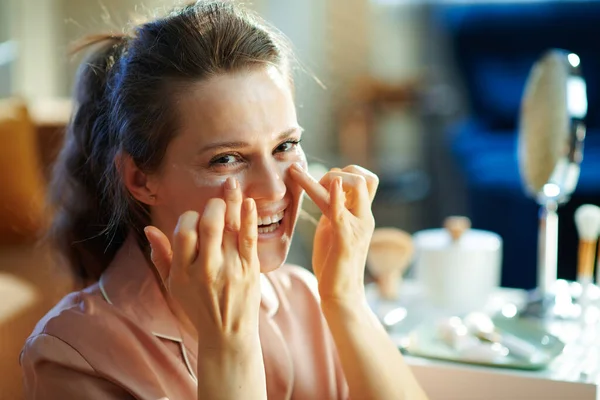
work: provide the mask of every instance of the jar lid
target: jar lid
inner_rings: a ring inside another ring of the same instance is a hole
[[[497,234],[489,231],[473,229],[466,230],[457,240],[453,240],[452,236],[447,229],[440,228],[438,229],[430,229],[417,232],[413,236],[416,248],[423,250],[445,250],[455,246],[465,250],[479,250],[496,251],[501,247],[502,241],[501,237]]]

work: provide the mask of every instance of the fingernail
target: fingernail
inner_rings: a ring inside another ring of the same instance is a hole
[[[149,227],[145,227],[144,230],[145,235],[148,240],[150,240],[149,238],[150,232],[149,234],[150,230]]]
[[[237,188],[237,181],[235,178],[231,177],[230,177],[228,178],[227,178],[225,186],[227,190],[233,190]]]

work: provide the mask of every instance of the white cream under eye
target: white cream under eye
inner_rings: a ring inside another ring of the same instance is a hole
[[[221,176],[216,176],[212,174],[208,174],[200,172],[190,168],[189,172],[192,176],[195,185],[200,188],[205,187],[222,187],[229,176],[237,177],[234,175]]]
[[[172,164],[172,168],[177,171],[181,173],[186,173],[190,175],[195,186],[199,188],[211,187],[212,188],[219,187],[223,186],[226,180],[230,175],[225,176],[221,175],[208,174],[205,172],[200,171],[192,167],[186,167],[175,164]]]

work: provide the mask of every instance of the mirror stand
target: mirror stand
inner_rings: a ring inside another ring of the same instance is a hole
[[[558,216],[557,212],[558,204],[555,200],[550,200],[541,206],[539,216],[538,251],[538,264],[537,271],[538,275],[537,280],[540,292],[545,295],[551,293],[556,284],[557,278],[558,239]]]
[[[540,207],[539,219],[537,281],[539,286],[530,293],[529,301],[521,314],[524,316],[542,318],[576,318],[580,313],[580,308],[573,297],[571,288],[567,281],[557,280],[558,232],[558,202],[553,199],[546,199]]]
[[[559,221],[557,210],[560,203],[554,199],[545,199],[540,208],[539,221],[537,280],[539,286],[530,292],[527,304],[520,314],[523,317],[534,317],[540,319],[554,319],[571,320],[578,319],[584,311],[586,290],[579,282],[572,282],[557,278],[558,252],[558,233]],[[588,284],[592,287],[597,285]],[[591,290],[588,286],[587,291]]]

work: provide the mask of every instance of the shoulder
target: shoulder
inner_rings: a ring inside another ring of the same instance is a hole
[[[70,379],[76,376],[81,385],[93,379],[98,374],[85,350],[91,346],[94,338],[89,332],[100,332],[93,316],[98,307],[94,303],[98,301],[91,290],[74,292],[67,295],[40,320],[25,343],[20,356],[20,362],[23,373],[25,389],[29,391],[39,387],[49,388],[55,384],[51,383],[59,378]],[[55,392],[59,389],[53,388]]]
[[[148,370],[157,365],[149,355],[151,353],[149,335],[144,336],[142,331],[118,309],[104,300],[97,288],[93,287],[82,291],[71,293],[64,298],[41,320],[25,343],[21,353],[20,359],[25,389],[32,400],[44,392],[52,393],[48,399],[69,398],[76,398],[75,393],[91,393],[87,398],[96,399],[131,398],[124,393],[134,393],[140,388],[149,393],[156,389],[156,385],[140,386],[147,381]]]
[[[78,336],[88,330],[88,326],[95,323],[98,315],[107,316],[111,314],[110,310],[106,307],[105,301],[99,294],[97,284],[81,291],[73,292],[67,295],[46,314],[37,324],[29,338],[30,341],[38,336],[54,336],[60,338],[66,339],[71,336]]]
[[[84,290],[68,294],[40,320],[26,342],[21,353],[21,361],[40,361],[58,362],[62,364],[75,363],[93,364],[93,349],[97,349],[98,343],[117,347],[120,340],[110,333],[116,329],[124,332],[127,331],[118,328],[126,323],[117,311],[102,298],[96,285]]]

